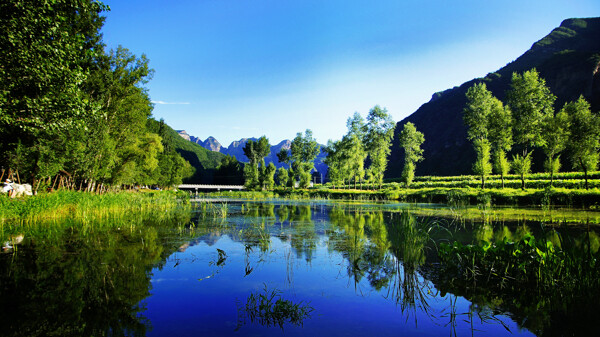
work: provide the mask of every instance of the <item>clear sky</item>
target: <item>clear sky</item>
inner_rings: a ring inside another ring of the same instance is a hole
[[[324,144],[329,139],[340,139],[346,132],[346,119],[356,111],[365,116],[374,105],[386,107],[396,122],[403,119],[429,100],[433,94],[496,70],[518,57],[567,18],[600,16],[600,0],[510,0],[506,1],[484,0],[455,1],[445,0],[373,0],[367,1],[333,0],[104,0],[110,7],[103,31],[105,44],[110,48],[122,45],[138,55],[146,54],[156,75],[148,85],[151,98],[155,105],[153,116],[158,119],[162,118],[175,129],[185,129],[190,134],[203,139],[213,135],[224,147],[241,138],[267,136],[272,145],[310,128],[319,142]]]

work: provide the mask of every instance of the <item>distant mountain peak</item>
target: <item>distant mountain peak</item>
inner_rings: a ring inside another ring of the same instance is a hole
[[[190,135],[185,131],[187,130],[175,130],[181,137],[189,141],[191,141]]]
[[[223,147],[222,146],[214,137],[210,136],[206,139],[206,140],[200,143],[200,145],[207,149],[208,149],[215,152],[222,152]]]

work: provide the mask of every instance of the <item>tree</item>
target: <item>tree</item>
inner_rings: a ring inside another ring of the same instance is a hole
[[[360,181],[362,189],[362,181],[365,175],[364,164],[367,154],[364,142],[366,132],[365,127],[364,120],[357,111],[352,117],[348,118],[347,123],[348,132],[342,139],[342,145],[346,152],[346,157],[348,170],[347,171],[350,179],[354,180],[354,188],[356,188],[357,182]]]
[[[416,168],[416,163],[423,159],[423,151],[421,148],[421,144],[425,141],[423,133],[419,132],[416,128],[413,123],[409,122],[404,125],[404,127],[399,136],[400,145],[404,150],[404,157],[405,161],[402,176],[407,186],[410,185],[414,177],[414,172]]]
[[[303,137],[302,133],[297,133],[296,137],[292,141],[290,151],[291,149],[291,159],[293,162],[293,170],[296,176],[300,181],[300,187],[305,188],[309,186],[310,182],[311,172],[314,168],[314,161],[319,153],[320,149],[318,143],[313,137],[311,130],[307,129]]]
[[[264,157],[268,156],[271,151],[271,145],[269,144],[269,140],[266,136],[262,136],[256,141],[250,139],[244,147],[244,153],[250,162],[244,166],[244,177],[246,180],[245,186],[249,189],[258,189],[263,188],[266,176],[265,174],[266,170]]]
[[[233,156],[226,155],[221,161],[218,166],[215,174],[214,179],[215,184],[232,185],[239,185],[243,184],[243,170],[239,161]]]
[[[520,144],[522,148],[522,154],[518,159],[522,165],[513,164],[513,167],[520,167],[520,173],[522,180],[522,189],[525,186],[524,177],[529,171],[523,172],[523,169],[531,167],[531,163],[530,150],[535,147],[541,147],[545,145],[545,140],[542,134],[542,129],[544,121],[554,114],[553,105],[556,98],[550,91],[546,84],[544,79],[540,78],[536,69],[532,69],[520,75],[516,73],[512,74],[511,89],[507,92],[508,104],[512,112],[514,122],[513,127],[515,143]],[[513,157],[513,162],[518,158]],[[527,161],[530,165],[524,165]]]
[[[268,167],[267,165],[264,171],[263,188],[267,190],[270,190],[274,188],[275,182],[274,177],[276,172],[276,168],[274,164],[273,163],[269,163]]]
[[[468,128],[467,134],[467,138],[472,141],[476,152],[477,158],[473,168],[475,173],[481,177],[482,185],[482,190],[485,186],[485,177],[491,173],[490,154],[490,144],[488,140],[489,120],[493,109],[497,107],[498,101],[487,89],[485,83],[477,83],[469,88],[466,94],[467,100],[467,104],[463,111],[463,118],[465,123]]]
[[[381,189],[384,173],[386,169],[389,155],[391,150],[390,148],[394,133],[395,124],[385,108],[383,109],[377,105],[370,110],[366,120],[367,120],[365,137],[364,141],[370,161],[370,164],[367,170],[367,175],[372,183],[377,183]]]
[[[600,120],[598,116],[591,113],[589,103],[581,96],[577,101],[573,102],[567,103],[562,110],[571,117],[569,146],[571,153],[571,157],[574,168],[584,171],[586,189],[589,189],[588,180],[588,172],[596,169],[598,164],[599,158],[598,150],[600,149]]]
[[[348,175],[348,161],[346,149],[344,147],[344,141],[335,141],[329,140],[327,145],[324,150],[327,154],[327,155],[324,161],[328,166],[328,176],[333,185],[333,189],[336,186],[341,186]]]
[[[542,137],[544,141],[543,149],[546,155],[545,167],[546,171],[550,173],[551,181],[552,186],[554,174],[558,172],[560,168],[560,154],[567,146],[569,138],[569,133],[570,123],[569,116],[565,108],[564,108],[554,116],[548,116],[544,121],[542,125]]]
[[[288,180],[289,179],[288,172],[285,168],[282,167],[278,169],[275,177],[279,186],[283,187],[287,186]]]
[[[494,170],[501,176],[502,188],[504,188],[504,178],[509,172],[510,168],[510,164],[506,157],[506,153],[511,150],[513,144],[512,131],[512,114],[508,106],[503,106],[502,102],[494,98],[489,116],[488,117],[488,137],[491,145]]]
[[[513,160],[511,165],[514,172],[520,176],[522,184],[520,189],[525,190],[525,181],[524,179],[525,175],[529,174],[531,169],[531,153],[524,156],[517,154],[513,156]]]
[[[492,170],[492,166],[490,162],[490,144],[487,139],[483,138],[484,139],[475,139],[473,142],[474,147],[477,154],[477,158],[473,168],[474,173],[480,176],[482,181],[481,188],[484,189],[485,187],[485,176],[490,174]]]
[[[88,99],[81,86],[88,76],[96,56],[104,52],[99,31],[104,19],[99,14],[107,8],[102,3],[90,0],[76,1],[58,0],[50,2],[31,1],[0,1],[0,89],[0,152],[4,153],[2,164],[19,170],[25,176],[36,179],[57,173],[71,158],[69,151],[80,149],[71,135],[93,126],[86,123],[87,116],[100,114],[98,105]]]
[[[257,141],[249,140],[243,148],[244,153],[249,160],[249,163],[244,166],[244,175],[246,188],[251,189],[259,189],[263,187],[263,183],[265,179],[265,169],[264,158],[270,154],[270,145],[266,136],[262,136]]]
[[[549,116],[553,115],[553,105],[556,98],[550,91],[546,84],[544,79],[540,78],[535,68],[520,75],[516,73],[512,74],[511,89],[507,92],[508,104],[511,109],[514,120],[514,139],[516,143],[523,145],[523,156],[526,156],[530,148],[543,146],[545,141],[542,135],[542,125],[545,119]]]
[[[288,149],[282,148],[281,148],[279,152],[276,155],[280,163],[288,164],[289,166],[291,159],[290,154]]]

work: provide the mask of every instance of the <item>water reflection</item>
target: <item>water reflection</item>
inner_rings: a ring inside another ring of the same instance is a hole
[[[18,248],[10,253],[0,255],[0,305],[3,309],[0,318],[3,336],[42,335],[77,336],[90,335],[145,335],[150,324],[141,314],[144,310],[138,303],[149,295],[151,271],[153,267],[158,266],[176,247],[176,243],[166,241],[159,233],[161,227],[165,225],[163,218],[152,221],[141,217],[129,219],[114,219],[109,223],[66,221],[59,226],[55,224],[27,225],[28,232]],[[185,223],[185,217],[175,216],[170,220],[176,224]],[[46,226],[52,226],[53,230],[50,234]]]
[[[495,221],[493,217],[482,217],[480,221],[456,221],[423,215],[413,210],[358,205],[311,203],[250,203],[201,205],[194,214],[124,218],[95,224],[67,223],[58,226],[39,226],[37,230],[20,233],[3,233],[2,240],[9,241],[22,234],[23,239],[10,253],[0,254],[0,306],[7,308],[0,317],[4,335],[71,335],[260,334],[284,333],[288,335],[337,334],[475,334],[482,330],[492,334],[528,334],[528,330],[538,335],[583,334],[590,331],[599,298],[598,256],[600,241],[597,232],[584,227],[548,226],[538,222]],[[440,243],[456,241],[476,247],[488,247],[492,244],[521,241],[532,236],[565,252],[560,261],[571,266],[580,264],[582,268],[568,269],[570,282],[559,282],[549,291],[536,286],[460,277],[460,273],[449,270],[439,257]],[[279,299],[281,308],[294,308],[297,303],[310,310],[310,315],[288,311],[260,311],[262,298],[274,306]],[[241,307],[245,324],[239,324]]]

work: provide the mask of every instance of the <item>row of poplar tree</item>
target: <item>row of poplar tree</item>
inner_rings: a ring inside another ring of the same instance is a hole
[[[353,183],[356,189],[356,184],[365,182],[373,187],[377,186],[381,188],[388,161],[395,127],[395,123],[385,108],[376,105],[368,113],[366,120],[357,112],[347,120],[348,133],[339,141],[329,141],[325,150],[327,154],[326,163],[329,167],[328,175],[334,187]],[[406,183],[410,184],[413,179],[416,162],[423,160],[421,145],[424,141],[424,137],[422,133],[416,130],[415,125],[409,122],[405,124],[399,136],[400,144],[405,154],[405,161],[402,176]]]
[[[385,108],[376,105],[369,111],[366,120],[357,112],[347,120],[348,133],[340,140],[336,141],[329,140],[327,145],[323,150],[327,155],[324,161],[328,166],[328,178],[332,183],[333,187],[354,184],[355,189],[358,184],[368,183],[373,187],[382,185],[396,125]],[[314,161],[320,152],[320,147],[313,137],[311,130],[306,130],[304,134],[298,132],[289,149],[283,148],[277,154],[279,162],[288,164],[288,169],[282,167],[277,170],[273,162],[266,166],[264,159],[270,152],[269,140],[264,136],[255,141],[250,140],[243,149],[250,162],[244,166],[245,186],[250,189],[271,189],[277,184],[283,187],[296,187],[305,188],[309,186],[311,181],[311,172],[314,168]],[[417,162],[423,160],[423,151],[421,147],[425,136],[410,122],[405,124],[399,136],[400,145],[404,150],[405,163],[402,176],[408,185],[412,182]]]
[[[271,146],[268,139],[264,136],[255,141],[249,140],[243,149],[249,163],[245,164],[243,169],[246,188],[254,190],[267,189],[272,189],[275,185],[275,179],[280,187],[296,187],[296,182],[300,188],[309,187],[311,180],[311,172],[314,168],[314,161],[320,152],[320,146],[313,137],[311,130],[306,130],[304,134],[298,133],[292,141],[289,149],[283,148],[277,153],[278,161],[288,165],[288,169],[281,167],[278,170],[273,163],[265,166],[264,158],[269,155]]]
[[[544,169],[550,173],[552,183],[555,173],[559,172],[561,165],[561,153],[567,152],[573,168],[584,172],[586,188],[588,188],[588,172],[595,170],[599,162],[600,136],[600,118],[591,112],[589,103],[581,96],[578,100],[566,103],[560,110],[555,111],[554,106],[556,98],[536,70],[532,69],[521,74],[513,73],[511,86],[507,94],[506,105],[494,97],[483,82],[473,85],[467,92],[467,104],[463,112],[464,123],[468,128],[468,139],[472,141],[476,154],[476,161],[473,167],[474,173],[480,176],[484,189],[486,176],[493,170],[501,176],[504,188],[504,178],[511,170],[521,177],[522,188],[525,188],[525,176],[530,173],[532,164],[532,153],[534,149],[541,149],[545,155]],[[507,158],[507,153],[515,147],[511,162]]]
[[[67,187],[90,190],[116,186],[139,184],[166,186],[181,183],[182,178],[193,173],[192,167],[176,153],[167,134],[167,126],[150,118],[153,107],[144,85],[151,79],[153,73],[145,56],[138,57],[122,47],[106,52],[100,32],[104,22],[103,13],[110,8],[95,0],[60,0],[46,1],[22,0],[0,2],[0,157],[3,173],[19,173],[20,179],[32,183],[36,190],[41,186],[55,184],[58,175]]]

